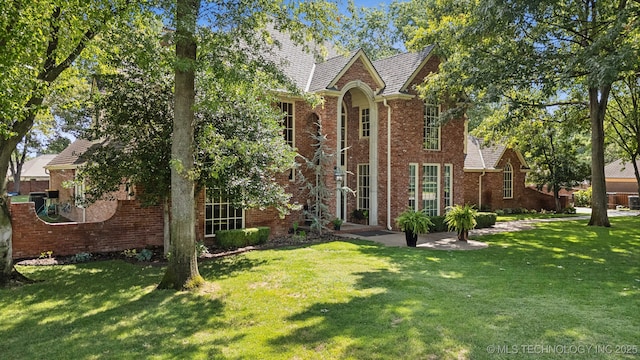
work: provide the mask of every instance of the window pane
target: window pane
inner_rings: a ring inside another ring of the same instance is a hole
[[[425,149],[432,150],[440,150],[440,137],[439,114],[439,108],[437,105],[433,105],[425,104],[424,109],[424,145]]]

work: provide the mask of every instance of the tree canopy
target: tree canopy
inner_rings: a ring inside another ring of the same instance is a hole
[[[457,105],[449,108],[448,114],[459,112],[477,103],[501,103],[504,107],[505,123],[527,112],[523,108],[570,106],[587,110],[590,121],[591,137],[592,184],[593,188],[591,225],[609,226],[604,175],[604,117],[612,85],[630,72],[638,71],[640,54],[640,3],[626,0],[615,1],[573,0],[560,2],[547,0],[534,2],[515,0],[491,0],[482,2],[414,0],[413,5],[425,10],[414,14],[414,25],[405,29],[413,36],[408,46],[419,49],[429,43],[437,44],[436,52],[445,60],[441,65],[439,72],[428,77],[421,89],[425,97]]]
[[[105,0],[87,1],[46,0],[42,1],[15,1],[3,2],[0,14],[0,71],[3,75],[0,79],[0,178],[5,179],[8,170],[10,157],[17,145],[31,129],[38,114],[43,108],[44,100],[52,91],[59,78],[71,67],[76,64],[97,36],[106,29],[131,20],[140,9],[139,2],[131,0]],[[5,283],[14,273],[11,251],[11,224],[5,201],[3,199],[0,214],[0,231],[4,234],[0,240],[0,284]],[[0,190],[4,194],[6,190],[3,186]]]

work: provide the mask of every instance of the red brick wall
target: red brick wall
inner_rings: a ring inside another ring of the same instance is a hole
[[[120,251],[133,248],[142,248],[148,246],[163,246],[163,230],[162,211],[161,207],[142,207],[138,202],[131,200],[118,200],[117,205],[117,210],[114,216],[107,221],[90,223],[71,223],[49,224],[37,218],[33,203],[19,203],[10,205],[13,231],[13,258],[37,257],[44,251],[53,251],[54,255],[71,255],[83,252],[97,253],[102,252]]]
[[[20,194],[27,195],[31,192],[43,192],[49,188],[49,180],[31,180],[27,181],[20,181]],[[7,192],[14,192],[14,182],[10,180],[7,184]]]
[[[482,188],[482,209],[491,210],[510,208],[520,208],[540,210],[542,209],[551,210],[555,210],[555,203],[553,196],[537,191],[526,186],[526,172],[521,170],[522,163],[516,153],[513,149],[506,149],[502,157],[496,167],[502,169],[507,162],[511,163],[513,170],[513,198],[507,200],[503,196],[503,184],[504,176],[502,171],[492,172],[487,172],[482,177],[480,172],[471,172],[465,173],[464,186],[464,199],[466,203],[478,205],[478,193],[479,179],[481,176]]]
[[[116,200],[129,200],[124,184],[119,191],[111,193],[108,200],[100,200],[93,203],[89,206],[85,208],[75,206],[75,198],[74,187],[65,187],[65,182],[74,180],[76,169],[63,169],[61,170],[50,170],[50,189],[59,190],[59,195],[58,204],[69,204],[61,214],[61,215],[73,221],[80,222],[99,222],[104,221],[112,217],[116,211],[117,205]]]

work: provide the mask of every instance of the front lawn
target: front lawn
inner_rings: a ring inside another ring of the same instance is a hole
[[[588,216],[588,214],[575,214],[553,213],[550,212],[546,213],[536,213],[508,214],[498,215],[496,221],[499,222],[515,221],[524,220],[547,219],[556,218],[566,218],[584,216]]]
[[[90,359],[435,359],[553,359],[557,358],[606,359],[637,358],[639,353],[640,305],[640,217],[612,218],[613,228],[588,228],[583,221],[544,223],[535,230],[482,237],[490,246],[486,250],[456,252],[384,247],[367,241],[333,242],[301,247],[250,252],[200,264],[200,270],[209,283],[198,293],[153,290],[163,274],[163,268],[112,261],[60,266],[20,267],[21,272],[44,282],[0,291],[0,352],[3,358]]]

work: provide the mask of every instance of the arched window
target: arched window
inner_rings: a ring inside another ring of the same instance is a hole
[[[503,196],[505,199],[509,199],[513,198],[513,170],[511,164],[508,163],[504,166],[503,171]]]

